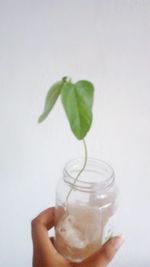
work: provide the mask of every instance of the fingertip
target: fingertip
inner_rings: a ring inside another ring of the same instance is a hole
[[[37,217],[33,219],[31,225],[32,223],[32,228],[37,228],[38,225],[38,227],[40,226],[44,226],[48,230],[54,226],[54,212],[55,208],[54,207],[50,207],[52,208],[49,208],[41,212]]]
[[[119,249],[123,244],[125,240],[125,236],[124,235],[121,235],[114,237],[109,241],[116,251],[119,250]]]

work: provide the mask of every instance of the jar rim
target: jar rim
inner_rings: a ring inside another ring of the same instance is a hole
[[[100,181],[96,182],[90,181],[85,181],[80,179],[80,176],[74,185],[75,178],[77,177],[74,177],[69,169],[74,163],[78,164],[78,168],[83,161],[83,158],[79,157],[81,158],[76,158],[69,160],[66,164],[64,168],[64,181],[74,189],[81,191],[96,192],[94,191],[100,188],[107,189],[108,189],[114,184],[115,180],[115,173],[112,167],[106,162],[102,160],[96,158],[90,157],[88,157],[87,162],[87,164],[83,172],[88,171],[88,167],[91,163],[93,167],[95,165],[99,168],[99,171],[96,172],[100,174],[100,170],[102,170],[102,165],[104,169],[104,170],[108,172],[103,175],[104,177],[104,179]]]

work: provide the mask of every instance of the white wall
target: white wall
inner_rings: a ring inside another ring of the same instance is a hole
[[[48,0],[43,1],[35,0],[0,0],[0,217],[0,266],[13,267],[24,267],[31,266],[32,248],[30,236],[30,221],[38,212],[54,204],[55,186],[62,173],[62,168],[67,160],[82,154],[82,144],[75,139],[70,130],[61,105],[57,104],[51,115],[46,122],[38,126],[37,119],[43,108],[43,102],[49,85],[63,76],[68,74],[75,81],[79,79],[89,79],[95,84],[96,92],[94,110],[94,120],[92,129],[87,138],[90,156],[98,157],[109,162],[115,169],[118,183],[121,191],[118,223],[120,231],[126,235],[126,242],[111,265],[121,267],[133,266],[138,267],[150,267],[150,234],[149,230],[150,222],[149,204],[150,200],[150,79],[149,71],[150,67],[150,0],[116,0],[112,1],[100,0]]]

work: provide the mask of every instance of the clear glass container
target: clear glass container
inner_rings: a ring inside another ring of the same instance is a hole
[[[90,256],[95,252],[113,235],[112,222],[117,206],[117,202],[118,190],[115,184],[115,175],[111,166],[100,160],[92,158],[88,158],[86,166],[84,170],[76,182],[75,179],[83,166],[83,159],[74,159],[67,163],[64,169],[63,178],[59,181],[56,192],[55,228],[55,245],[60,254],[71,261],[76,262],[80,262]]]

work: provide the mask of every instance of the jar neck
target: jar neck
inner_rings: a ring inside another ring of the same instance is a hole
[[[75,181],[76,178],[83,166],[84,159],[80,158],[76,159],[74,159],[70,161],[65,165],[64,172],[64,181],[71,187],[76,190],[87,192],[100,192],[105,190],[109,190],[114,184],[115,180],[115,176],[114,171],[110,165],[105,162],[95,158],[88,158],[86,166],[84,170],[81,174],[76,182]]]

